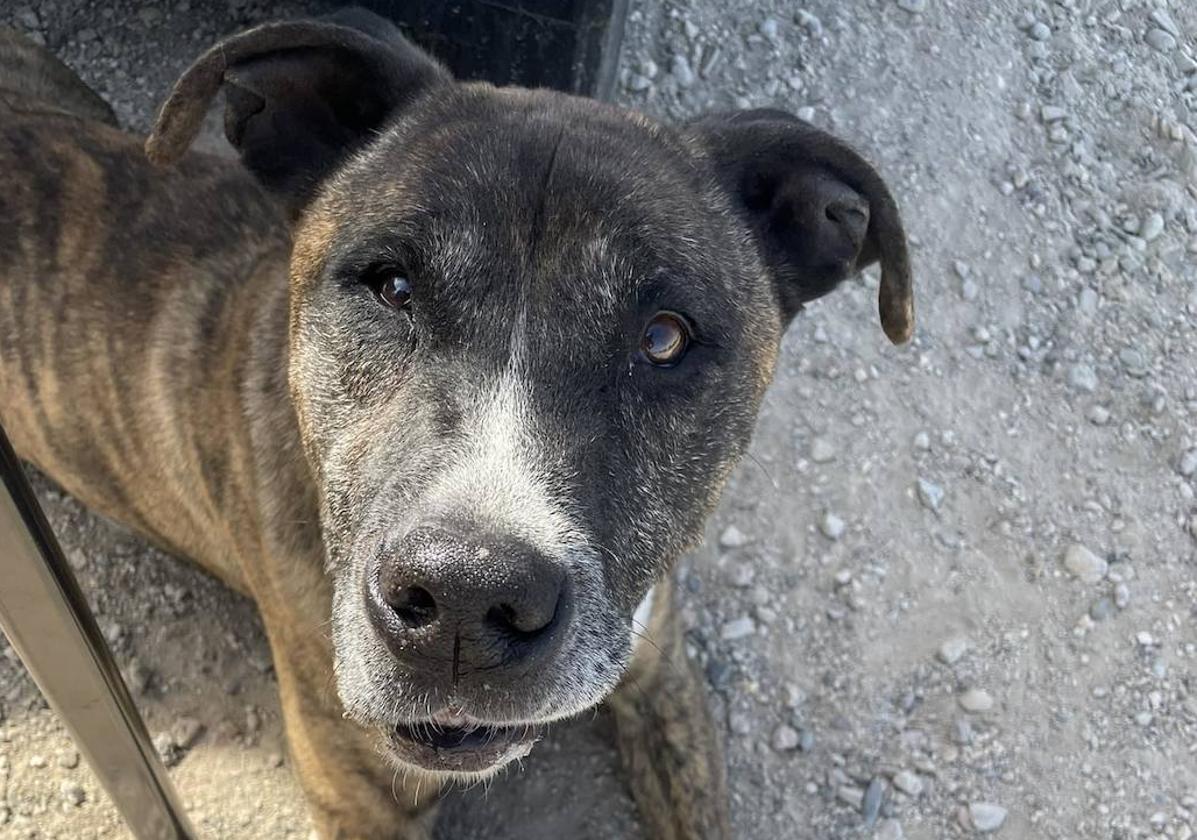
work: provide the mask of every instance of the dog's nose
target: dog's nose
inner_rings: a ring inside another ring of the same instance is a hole
[[[373,624],[398,660],[421,670],[440,669],[457,680],[484,669],[488,684],[523,674],[552,655],[571,610],[565,569],[521,540],[510,537],[487,537],[444,527],[415,528],[397,546],[378,561],[374,574],[367,579],[366,600]]]

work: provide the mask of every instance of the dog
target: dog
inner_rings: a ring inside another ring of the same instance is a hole
[[[631,787],[651,836],[668,840],[730,837],[723,762],[702,686],[671,608],[674,561],[699,539],[727,476],[746,449],[785,329],[801,308],[869,264],[880,262],[879,319],[888,338],[901,343],[913,332],[912,274],[899,210],[880,175],[845,143],[786,113],[772,109],[719,113],[671,127],[637,112],[559,93],[460,82],[384,20],[356,10],[325,18],[264,24],[216,43],[178,79],[145,143],[117,129],[106,105],[48,53],[8,32],[0,40],[0,415],[18,452],[89,506],[254,598],[272,648],[290,752],[321,838],[428,838],[440,782],[484,778],[530,751],[542,726],[608,702]],[[224,91],[224,131],[243,164],[188,151],[215,96]]]

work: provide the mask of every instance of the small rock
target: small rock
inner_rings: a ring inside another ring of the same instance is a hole
[[[1040,111],[1041,120],[1045,123],[1052,123],[1060,121],[1066,118],[1068,113],[1065,109],[1058,106],[1048,105],[1043,105]]]
[[[86,800],[86,794],[83,788],[77,783],[69,781],[62,782],[60,790],[61,797],[66,804],[73,807],[80,807]]]
[[[1073,544],[1066,550],[1063,563],[1069,572],[1084,583],[1090,585],[1096,584],[1106,577],[1108,570],[1108,562],[1103,558],[1097,555],[1081,544]]]
[[[1005,822],[1008,814],[1007,810],[998,804],[986,802],[975,802],[968,805],[969,817],[975,830],[982,833],[990,833],[998,831]]]
[[[976,300],[979,295],[979,285],[974,281],[969,279],[963,281],[961,285],[961,295],[964,300],[970,302]]]
[[[733,587],[744,589],[751,586],[755,577],[755,567],[750,563],[739,563],[734,567],[730,582]]]
[[[1090,393],[1096,390],[1098,383],[1097,375],[1095,371],[1091,366],[1084,364],[1076,364],[1070,369],[1068,377],[1070,386],[1078,390]]]
[[[917,481],[917,494],[919,499],[923,506],[933,511],[938,511],[940,508],[944,499],[945,493],[944,489],[940,486],[926,479],[920,477]]]
[[[15,19],[18,24],[24,28],[30,30],[36,30],[40,28],[41,24],[38,16],[34,10],[27,5],[18,9],[15,15]]]
[[[758,31],[768,40],[773,43],[777,43],[779,34],[779,23],[776,18],[769,17],[761,21],[758,25]]]
[[[864,793],[861,806],[861,813],[866,827],[871,827],[876,821],[880,814],[885,794],[885,785],[881,778],[876,777],[871,780]]]
[[[1107,620],[1115,614],[1115,602],[1109,597],[1103,597],[1094,602],[1090,608],[1089,615],[1094,621],[1098,622]]]
[[[1139,236],[1146,241],[1150,242],[1156,239],[1163,233],[1165,225],[1165,221],[1162,215],[1157,212],[1153,212],[1144,220],[1139,232]]]
[[[720,634],[721,638],[725,641],[733,641],[745,638],[754,634],[756,630],[755,625],[751,617],[745,616],[728,622],[722,626]]]
[[[987,692],[983,690],[974,688],[966,691],[958,697],[959,705],[966,711],[970,713],[984,713],[990,711],[994,705],[994,701],[991,695]]]
[[[942,643],[937,652],[938,657],[944,664],[952,665],[959,661],[969,649],[970,643],[966,637],[954,637]]]
[[[1157,51],[1164,53],[1172,51],[1176,46],[1176,41],[1175,37],[1163,29],[1153,28],[1147,32],[1144,39],[1147,44]]]
[[[724,530],[719,539],[719,543],[722,548],[729,549],[734,549],[746,546],[750,541],[749,537],[741,531],[735,525],[731,525]]]
[[[80,759],[78,751],[73,750],[65,750],[58,755],[58,765],[65,769],[73,769],[78,767]]]
[[[905,836],[900,823],[894,819],[886,819],[879,824],[874,836],[874,840],[905,840]]]
[[[809,729],[800,729],[799,750],[804,753],[808,753],[813,750],[815,743],[815,737],[813,732]]]
[[[897,0],[897,6],[901,9],[912,14],[920,14],[926,11],[927,7],[927,0]]]
[[[924,431],[920,431],[915,436],[913,440],[913,444],[916,449],[923,451],[929,451],[931,448],[931,439],[928,433]]]
[[[848,785],[842,785],[836,790],[836,795],[839,800],[853,809],[858,811],[862,808],[864,796],[864,792],[859,788]]]
[[[1197,447],[1184,453],[1178,463],[1178,469],[1181,475],[1186,477],[1193,476],[1197,471]]]
[[[771,743],[773,749],[779,752],[789,752],[797,749],[800,744],[800,736],[797,730],[790,726],[783,724],[774,731],[772,736]]]
[[[40,769],[47,767],[48,763],[45,757],[39,754],[31,756],[28,763],[31,768]]]
[[[671,69],[671,73],[680,88],[688,88],[694,83],[695,77],[694,72],[691,67],[688,60],[684,54],[679,53],[674,57]]]
[[[1180,38],[1182,33],[1177,25],[1166,9],[1160,8],[1151,10],[1150,17],[1159,27],[1175,37]]]
[[[1027,31],[1030,38],[1036,41],[1043,42],[1050,38],[1052,33],[1050,27],[1040,21],[1036,21]]]
[[[171,735],[175,744],[181,749],[186,750],[195,745],[205,731],[204,725],[194,717],[184,717],[178,718],[171,730]]]
[[[919,775],[909,770],[903,770],[893,776],[893,782],[895,787],[910,796],[916,798],[921,795],[924,789],[923,781]]]
[[[839,539],[844,533],[846,526],[844,521],[838,516],[831,512],[826,512],[820,521],[819,528],[822,534],[829,539],[834,541]]]
[[[811,441],[810,452],[811,459],[816,463],[826,463],[832,461],[836,456],[836,447],[824,437],[817,437]]]
[[[1131,597],[1128,585],[1124,583],[1119,583],[1115,586],[1114,593],[1114,604],[1120,610],[1124,610],[1129,606]]]
[[[1111,416],[1109,410],[1100,405],[1093,405],[1087,413],[1087,417],[1091,423],[1097,426],[1105,426],[1109,421]]]

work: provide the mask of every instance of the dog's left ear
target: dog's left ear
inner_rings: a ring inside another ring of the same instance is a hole
[[[225,93],[225,133],[249,170],[269,189],[284,198],[293,213],[301,209],[323,179],[356,150],[373,138],[396,113],[436,86],[452,82],[450,74],[431,57],[405,39],[392,22],[360,9],[346,9],[324,18],[264,24],[221,41],[201,56],[180,78],[162,107],[145,149],[154,163],[167,164],[179,160],[193,141],[213,99],[222,88]]]
[[[906,238],[897,207],[881,177],[859,154],[834,137],[783,111],[763,109],[706,116],[687,125],[711,156],[717,176],[755,236],[764,262],[773,275],[784,316],[789,319],[807,302],[828,293],[843,279],[880,259],[882,273],[879,296],[879,314],[884,332],[896,344],[910,339],[914,325],[912,282]]]

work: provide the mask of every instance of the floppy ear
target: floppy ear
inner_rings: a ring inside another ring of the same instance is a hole
[[[226,39],[209,49],[181,76],[163,105],[145,148],[152,162],[168,165],[181,157],[194,139],[216,93],[223,87],[226,97],[225,134],[246,165],[267,188],[282,195],[294,212],[302,208],[322,179],[381,128],[393,114],[435,86],[452,80],[448,73],[428,55],[407,41],[389,21],[357,8],[320,20],[306,20],[265,24]]]
[[[787,113],[772,108],[707,116],[689,124],[712,158],[718,177],[757,239],[763,259],[773,275],[786,318],[792,317],[806,302],[828,293],[843,279],[880,259],[882,271],[879,296],[880,321],[887,336],[895,343],[903,343],[912,336],[914,321],[911,275],[906,238],[897,207],[881,177],[861,156],[836,138]]]

